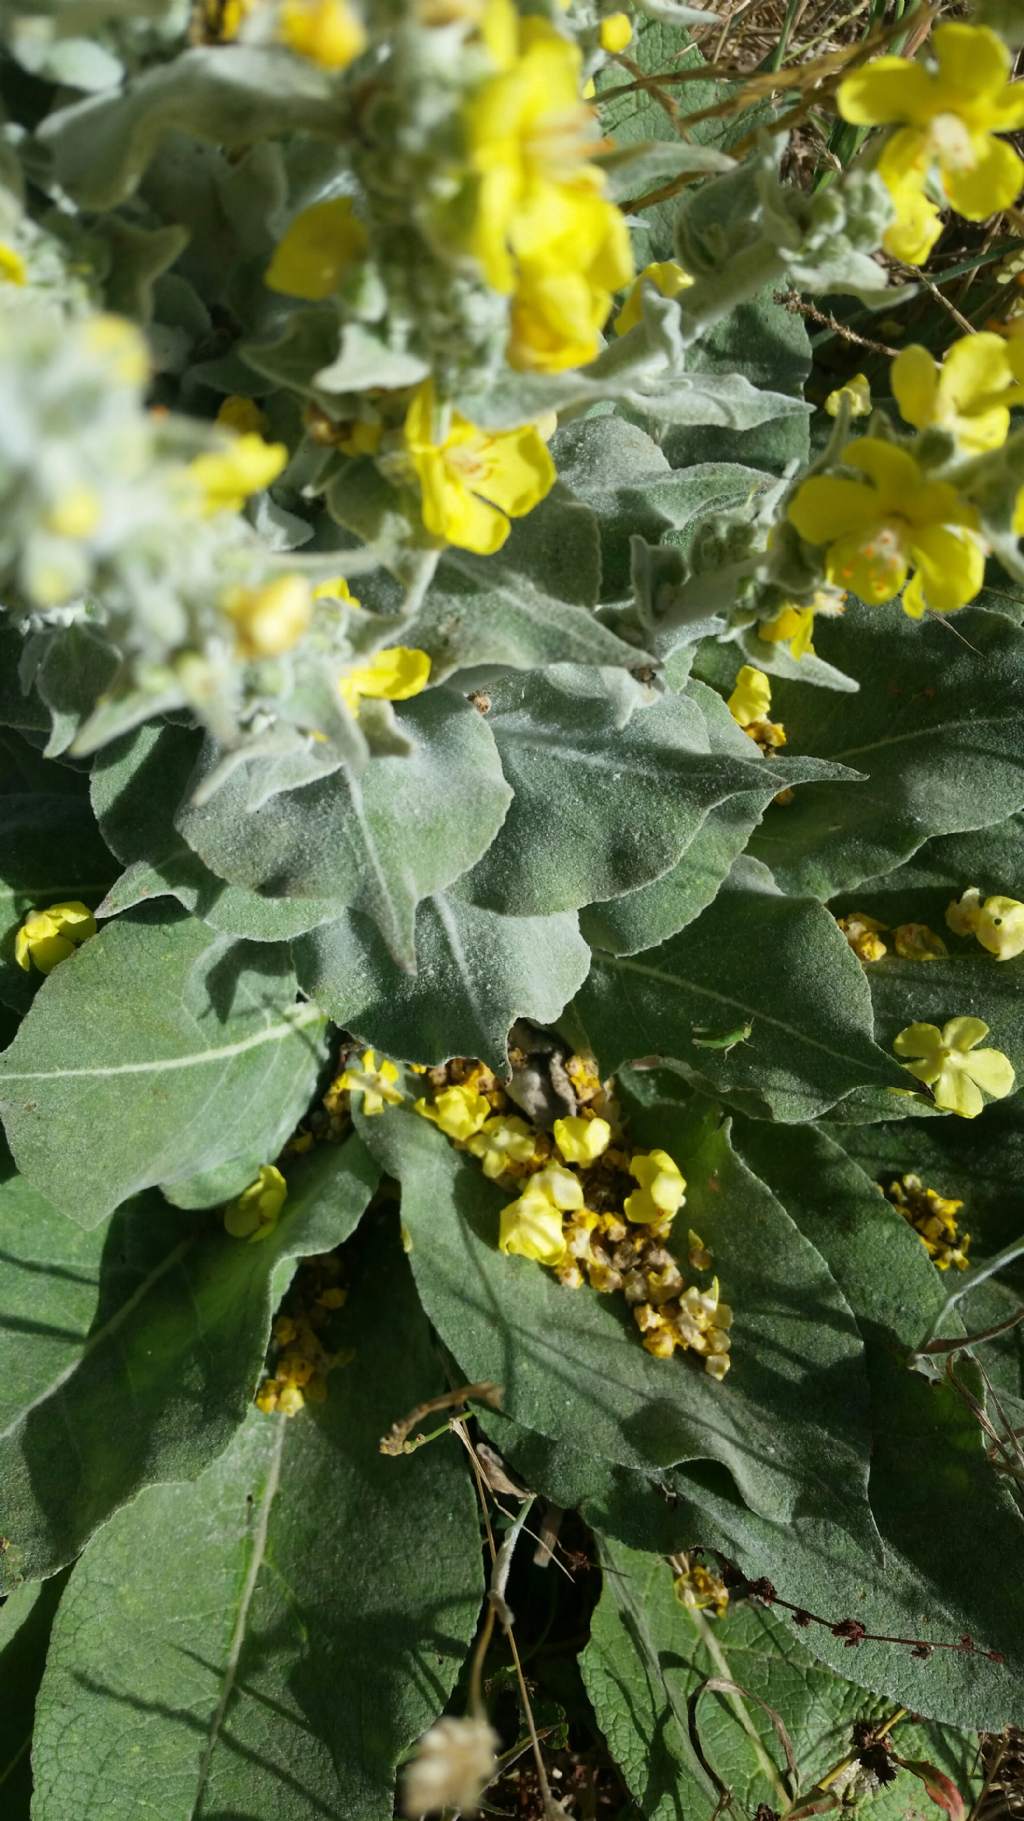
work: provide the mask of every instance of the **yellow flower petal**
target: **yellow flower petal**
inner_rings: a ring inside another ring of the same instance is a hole
[[[864,531],[875,523],[878,517],[878,499],[872,488],[860,482],[832,476],[816,476],[802,483],[788,508],[787,516],[800,535],[810,543],[823,544],[852,532]]]
[[[350,198],[340,197],[312,205],[293,219],[276,249],[265,275],[265,284],[274,291],[308,300],[323,300],[335,292],[345,274],[364,255],[368,242],[366,229],[356,216]]]
[[[869,476],[879,494],[883,508],[903,506],[909,492],[921,483],[921,471],[911,455],[907,451],[876,437],[861,437],[848,444],[843,453],[843,463],[856,467]]]
[[[282,0],[279,16],[280,38],[290,49],[329,70],[339,70],[347,67],[366,48],[367,36],[363,21],[346,0]]]
[[[943,1045],[950,1049],[965,1051],[969,1050],[989,1036],[989,1025],[975,1016],[965,1015],[948,1020],[942,1029],[941,1036]]]
[[[630,44],[633,34],[633,27],[628,15],[623,12],[616,12],[602,18],[599,28],[599,39],[602,49],[612,54],[621,52]]]
[[[920,430],[937,421],[940,368],[927,349],[919,345],[912,345],[903,349],[893,362],[890,372],[890,381],[893,395],[903,419]]]
[[[607,1149],[611,1139],[611,1128],[607,1121],[599,1117],[588,1119],[577,1117],[568,1117],[554,1121],[553,1133],[557,1147],[569,1164],[585,1165],[596,1161]]]
[[[973,932],[980,944],[1000,961],[1012,959],[1024,952],[1024,903],[1005,896],[995,895],[986,899],[977,914],[973,926]]]
[[[974,536],[968,531],[954,526],[933,525],[913,533],[909,554],[918,572],[906,592],[934,611],[951,613],[974,599],[984,585],[985,555]]]
[[[998,96],[1011,75],[1012,63],[1008,49],[999,36],[989,28],[950,22],[936,26],[932,36],[932,44],[938,68],[941,87],[940,106],[956,101],[962,104],[966,97]]]
[[[693,278],[674,260],[651,263],[639,274],[616,318],[614,329],[617,336],[625,334],[641,320],[643,288],[650,284],[660,295],[672,299],[694,284]]]
[[[943,188],[955,210],[967,220],[982,221],[1013,207],[1024,187],[1024,161],[1009,143],[995,138],[988,138],[979,150],[973,166],[961,168],[941,160]]]
[[[997,1049],[972,1050],[963,1065],[963,1071],[992,1098],[999,1099],[1006,1097],[1013,1091],[1015,1084],[1015,1072],[1008,1058]]]
[[[365,663],[354,667],[339,678],[339,691],[349,707],[355,709],[360,698],[402,701],[414,696],[426,688],[432,664],[428,655],[419,648],[385,647],[377,652]]]
[[[963,1068],[955,1066],[945,1066],[932,1085],[933,1097],[937,1106],[962,1117],[973,1118],[982,1112],[984,1104],[981,1092]]]
[[[771,704],[771,686],[767,674],[753,665],[743,665],[737,674],[733,691],[726,702],[730,713],[739,726],[744,727],[767,718]]]
[[[921,65],[900,56],[880,56],[848,75],[840,85],[837,98],[838,109],[843,119],[855,125],[872,126],[893,124],[913,117],[912,109],[926,110],[930,85],[927,73]]]

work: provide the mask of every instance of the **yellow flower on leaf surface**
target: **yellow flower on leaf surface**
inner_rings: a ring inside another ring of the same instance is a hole
[[[522,1195],[502,1209],[500,1217],[499,1248],[503,1253],[525,1257],[549,1266],[557,1266],[565,1260],[567,1247],[563,1231],[562,1212],[578,1210],[583,1204],[583,1194],[578,1179],[569,1172],[556,1166],[549,1166],[531,1178]]]
[[[614,331],[617,336],[622,336],[639,323],[642,317],[642,300],[644,288],[651,287],[664,297],[673,299],[694,283],[693,278],[675,260],[651,263],[640,272],[615,320]]]
[[[453,411],[446,428],[435,427],[436,407],[433,383],[427,380],[415,392],[405,420],[404,435],[406,451],[421,487],[423,524],[431,534],[455,546],[488,556],[500,548],[510,532],[510,519],[525,515],[549,492],[557,473],[539,428],[532,423],[510,431],[486,432]]]
[[[619,213],[604,196],[605,176],[586,154],[594,145],[594,114],[580,96],[581,51],[540,16],[521,17],[511,0],[488,0],[483,37],[497,69],[470,98],[464,120],[471,187],[466,248],[479,262],[489,286],[506,295],[515,289],[517,261],[547,261],[549,269],[563,269],[566,248],[580,231],[592,246],[594,198],[609,217]]]
[[[568,1117],[555,1120],[553,1128],[553,1134],[558,1148],[566,1162],[577,1165],[586,1165],[594,1162],[606,1151],[611,1140],[611,1127],[607,1121],[599,1117],[588,1119],[580,1117]]]
[[[619,11],[605,16],[599,23],[599,41],[602,49],[611,54],[619,53],[626,49],[633,37],[633,27],[628,15],[624,12]]]
[[[241,657],[255,660],[279,655],[293,648],[309,627],[312,615],[312,596],[309,584],[302,576],[292,574],[282,576],[260,587],[233,587],[222,597],[223,610],[234,626],[236,649]]]
[[[818,615],[832,617],[843,614],[844,597],[832,590],[818,590],[809,604],[788,603],[770,620],[760,622],[757,627],[757,636],[767,643],[787,643],[792,656],[797,660],[814,651],[812,639],[815,619]]]
[[[25,260],[17,250],[6,243],[0,242],[0,282],[23,286],[27,283],[28,270]]]
[[[641,1187],[625,1200],[624,1211],[628,1220],[641,1224],[658,1223],[673,1217],[685,1200],[685,1180],[673,1159],[662,1150],[655,1150],[647,1154],[639,1154],[630,1159],[630,1173]]]
[[[1003,895],[993,895],[982,901],[978,888],[970,888],[959,900],[951,903],[946,912],[946,923],[958,936],[974,935],[982,947],[1001,961],[1013,959],[1024,952],[1024,903]]]
[[[263,1165],[255,1181],[251,1184],[224,1209],[223,1220],[224,1228],[231,1237],[257,1242],[265,1238],[273,1231],[287,1196],[287,1185],[281,1172],[274,1165]]]
[[[406,700],[418,694],[427,686],[431,668],[431,659],[420,649],[397,646],[382,648],[365,662],[342,674],[338,683],[339,691],[347,707],[355,714],[362,698],[397,701]]]
[[[360,599],[352,594],[345,576],[337,576],[325,580],[316,585],[312,592],[314,601],[322,599],[335,599],[357,609],[361,607]]]
[[[858,373],[844,384],[831,392],[824,401],[824,409],[830,417],[837,418],[843,405],[847,406],[850,417],[866,416],[870,413],[872,406],[870,383],[864,374]]]
[[[938,168],[944,193],[955,210],[969,221],[981,221],[1012,207],[1024,185],[1024,161],[1007,141],[997,136],[1024,128],[1024,83],[1010,83],[1011,55],[996,33],[985,28],[950,22],[936,27],[932,37],[936,68],[896,56],[881,56],[848,75],[839,87],[838,104],[842,118],[856,125],[897,127],[882,151],[877,168],[892,197],[898,218],[882,242],[893,255],[915,265],[923,262],[940,230],[937,214],[924,193],[932,168]]]
[[[984,1107],[983,1091],[995,1099],[1005,1098],[1015,1087],[1015,1074],[1009,1059],[996,1048],[978,1050],[976,1046],[989,1034],[989,1026],[977,1017],[963,1016],[949,1020],[941,1029],[929,1023],[912,1024],[899,1033],[893,1045],[895,1054],[906,1061],[907,1070],[932,1090],[936,1106],[968,1118],[976,1117]]]
[[[288,48],[329,70],[340,70],[347,67],[366,48],[367,36],[362,18],[346,0],[282,0],[278,21],[279,37]]]
[[[919,430],[934,426],[949,432],[967,453],[980,453],[1002,447],[1010,430],[1010,407],[1024,402],[1024,343],[1011,343],[995,333],[983,332],[962,338],[951,346],[940,365],[923,346],[913,345],[901,350],[890,369],[893,394],[903,418]]]
[[[802,482],[788,508],[789,520],[808,543],[826,547],[826,575],[831,586],[849,590],[873,606],[894,599],[915,570],[903,596],[904,611],[916,618],[927,609],[949,613],[974,598],[984,582],[985,556],[976,511],[948,484],[929,480],[910,452],[877,438],[859,438],[845,447],[842,461],[864,477],[816,476]]]
[[[62,961],[66,960],[78,946],[96,933],[96,923],[92,912],[81,901],[69,901],[50,906],[45,910],[28,913],[17,933],[15,940],[15,958],[19,966],[28,973],[33,966],[41,973],[48,974]]]
[[[440,1091],[433,1103],[421,1098],[414,1103],[415,1112],[435,1123],[447,1137],[463,1143],[479,1131],[492,1113],[491,1104],[484,1095],[465,1085],[456,1085]]]
[[[469,1139],[467,1147],[470,1153],[480,1161],[485,1176],[493,1181],[501,1176],[511,1164],[527,1164],[533,1160],[535,1149],[534,1134],[524,1120],[515,1115],[509,1116],[498,1115],[486,1120],[478,1132]]]
[[[200,490],[203,510],[208,516],[220,511],[239,511],[249,496],[264,489],[280,474],[288,459],[288,452],[284,444],[268,444],[259,435],[248,433],[238,437],[224,451],[213,451],[199,455],[188,464],[187,472]]]
[[[336,291],[343,277],[364,254],[368,243],[367,231],[355,214],[351,200],[346,196],[313,204],[294,218],[276,248],[265,275],[266,286],[279,293],[312,301],[325,300]]]
[[[399,1070],[391,1059],[381,1058],[379,1065],[374,1049],[367,1049],[362,1054],[357,1064],[351,1063],[338,1078],[335,1086],[361,1098],[363,1115],[370,1117],[381,1114],[386,1106],[400,1103],[405,1097],[401,1088],[395,1085],[399,1078]]]
[[[511,309],[507,359],[519,371],[555,372],[588,363],[599,352],[602,331],[611,310],[614,293],[628,283],[634,271],[630,241],[624,218],[597,191],[589,190],[580,194],[566,228],[532,255],[520,259]]]
[[[892,941],[895,954],[902,959],[917,962],[924,962],[946,958],[949,952],[942,938],[926,924],[918,922],[907,922],[892,928]]]
[[[734,688],[727,702],[730,714],[742,728],[766,718],[771,704],[771,686],[767,674],[754,666],[744,664],[737,674]]]

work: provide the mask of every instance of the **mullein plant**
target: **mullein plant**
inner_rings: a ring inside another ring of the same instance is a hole
[[[975,1773],[972,1735],[1022,1723],[1024,1609],[1014,1188],[1024,1162],[1017,1082],[1023,1062],[1024,341],[1016,314],[935,336],[917,279],[948,226],[1018,220],[1024,103],[1013,6],[937,24],[917,50],[830,59],[818,97],[863,139],[854,161],[812,189],[789,175],[787,107],[699,73],[701,10],[662,0],[617,10],[593,0],[202,0],[171,6],[35,0],[0,21],[0,645],[1,1113],[11,1158],[0,1191],[0,1663],[10,1671],[13,1821],[261,1814],[388,1821],[399,1779],[409,1814],[511,1806],[492,1636],[517,1651],[507,1572],[538,1500],[580,1511],[605,1577],[579,1673],[636,1806],[651,1809],[651,1761],[680,1812],[711,1821],[729,1778],[756,1807],[835,1805],[837,1738],[856,1719],[858,1792],[909,1769],[955,1819]],[[802,323],[825,300],[883,319],[895,356],[822,385]],[[746,1653],[789,1744],[783,1776],[730,1668]],[[521,1669],[518,1679],[544,1814],[560,1807]],[[730,1696],[694,1758],[686,1738],[709,1675]]]

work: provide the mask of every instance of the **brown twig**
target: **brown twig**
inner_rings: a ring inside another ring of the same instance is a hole
[[[415,1407],[406,1417],[395,1423],[379,1444],[381,1453],[394,1457],[412,1452],[430,1438],[420,1435],[409,1443],[408,1438],[413,1427],[431,1414],[463,1405],[470,1399],[485,1403],[493,1409],[500,1410],[502,1401],[502,1387],[488,1381],[463,1386],[423,1402]]]

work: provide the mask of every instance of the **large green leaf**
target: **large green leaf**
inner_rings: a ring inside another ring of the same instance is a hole
[[[763,865],[740,859],[710,907],[680,933],[650,952],[617,956],[598,951],[587,981],[575,1003],[604,1069],[613,1070],[626,1060],[652,1054],[677,1060],[726,1095],[754,1096],[777,1120],[798,1121],[816,1117],[858,1085],[902,1086],[906,1076],[873,1042],[870,993],[861,967],[828,913],[812,899],[783,897]],[[739,1032],[749,1022],[748,1038],[728,1048],[708,1048],[699,1038]]]
[[[22,1588],[11,1595],[0,1609],[0,1685],[4,1690],[4,1700],[0,1708],[0,1793],[5,1821],[29,1821],[32,1786],[30,1754],[37,1693],[43,1672],[54,1615],[66,1581],[63,1575]]]
[[[779,1811],[799,1792],[788,1785],[786,1760],[766,1706],[778,1713],[789,1736],[799,1772],[798,1791],[803,1794],[849,1753],[854,1722],[888,1719],[893,1706],[818,1664],[787,1622],[748,1602],[731,1609],[720,1621],[681,1605],[674,1592],[672,1571],[663,1558],[647,1555],[602,1538],[603,1590],[592,1618],[590,1640],[580,1660],[585,1685],[600,1725],[645,1821],[711,1821],[718,1794],[697,1761],[688,1731],[688,1705],[711,1678],[735,1683],[744,1693],[710,1690],[697,1701],[695,1719],[704,1756],[732,1793],[737,1812],[752,1816],[761,1802]],[[976,1738],[933,1726],[903,1724],[892,1735],[900,1757],[930,1761],[968,1793],[977,1756]],[[871,1821],[900,1821],[919,1808],[922,1790],[905,1772],[870,1801]]]
[[[503,916],[470,903],[458,886],[423,900],[416,913],[416,973],[399,971],[371,920],[353,912],[303,937],[292,947],[299,983],[333,1020],[394,1055],[428,1065],[458,1054],[480,1057],[503,1076],[507,1069],[507,1038],[510,1027],[520,1015],[551,1024],[585,979],[591,956],[572,912],[544,917]]]
[[[381,1456],[377,1441],[394,1419],[442,1386],[441,1376],[395,1235],[383,1229],[356,1251],[356,1274],[346,1316],[355,1362],[331,1377],[327,1401],[289,1421],[254,1413],[230,1450],[193,1485],[149,1488],[95,1538],[69,1583],[39,1701],[34,1759],[37,1821],[133,1821],[142,1810],[211,1820],[272,1814],[284,1821],[390,1821],[396,1761],[447,1700],[476,1623],[483,1588],[475,1501],[455,1440],[398,1461]]]
[[[690,841],[711,804],[757,783],[760,761],[710,752],[705,722],[694,701],[669,693],[649,703],[641,686],[630,679],[560,665],[542,673],[507,678],[494,686],[488,720],[515,795],[502,829],[465,884],[477,903],[513,914],[534,915],[575,909],[588,902],[612,898],[666,872]]]
[[[208,868],[174,827],[174,818],[190,782],[202,737],[189,729],[169,724],[149,723],[101,750],[94,764],[91,783],[93,807],[108,845],[129,868],[108,895],[103,908],[107,916],[168,893],[220,931],[255,940],[284,941],[337,914],[334,899],[269,897],[242,886],[228,885]]]
[[[604,903],[588,907],[581,916],[581,928],[591,946],[618,954],[633,954],[659,945],[695,919],[713,900],[780,786],[793,786],[820,776],[822,761],[797,757],[762,765],[757,787],[726,799],[711,808],[676,864],[658,879]],[[685,692],[701,709],[713,751],[748,760],[752,744],[732,718],[720,696],[698,681],[690,681]]]
[[[104,928],[50,974],[0,1064],[0,1109],[18,1168],[62,1212],[85,1225],[95,1224],[130,1196],[155,1183],[173,1183],[230,1162],[258,1164],[274,1157],[309,1103],[323,1051],[323,1014],[295,998],[296,983],[285,949],[231,941],[193,920],[154,906]]]
[[[92,1531],[147,1483],[194,1477],[225,1448],[244,1418],[261,1371],[274,1310],[300,1257],[331,1249],[350,1234],[372,1193],[380,1172],[354,1135],[340,1147],[325,1146],[288,1165],[289,1198],[273,1235],[256,1244],[230,1239],[215,1218],[179,1214],[153,1195],[125,1205],[105,1227],[86,1232],[61,1217],[17,1177],[0,1186],[0,1244],[5,1262],[0,1290],[0,1531],[9,1543],[0,1557],[0,1577],[8,1586],[51,1573],[78,1552]]]
[[[851,1314],[815,1249],[803,1240],[771,1195],[735,1161],[723,1134],[679,1127],[679,1108],[669,1107],[655,1140],[674,1154],[690,1183],[688,1214],[714,1253],[724,1298],[735,1306],[734,1373],[720,1386],[691,1358],[657,1362],[644,1350],[623,1300],[564,1288],[539,1265],[497,1251],[498,1213],[507,1196],[487,1182],[474,1160],[454,1150],[432,1124],[402,1107],[361,1123],[382,1165],[402,1182],[402,1217],[411,1237],[413,1271],[425,1309],[469,1381],[491,1380],[504,1386],[504,1407],[512,1418],[555,1438],[586,1436],[588,1448],[610,1460],[637,1467],[705,1457],[725,1462],[746,1500],[765,1514],[791,1513],[804,1504],[831,1511],[835,1523],[850,1527],[869,1549],[873,1529],[864,1503],[866,1395],[859,1341]]]
[[[442,686],[399,706],[401,729],[415,742],[409,755],[372,757],[361,777],[342,770],[300,789],[284,790],[254,807],[248,799],[258,760],[238,764],[214,795],[200,806],[187,800],[178,811],[177,825],[191,847],[220,878],[276,898],[334,900],[338,909],[360,909],[376,921],[393,953],[405,964],[414,961],[414,910],[423,897],[450,884],[485,852],[503,821],[511,795],[487,721],[457,693]],[[219,754],[208,752],[208,765],[216,764]]]
[[[841,697],[782,678],[773,683],[772,713],[786,725],[790,747],[847,764],[866,774],[867,781],[849,792],[827,783],[803,789],[793,804],[766,820],[752,849],[771,866],[783,888],[828,898],[889,870],[913,853],[927,836],[976,829],[1001,820],[1024,805],[1024,764],[1020,751],[1020,705],[1024,691],[1024,635],[1002,617],[971,608],[958,615],[954,628],[939,619],[912,623],[897,607],[873,609],[850,603],[844,616],[820,625],[815,642],[823,658],[859,681],[860,693]],[[710,663],[716,681],[732,682],[723,655]]]

